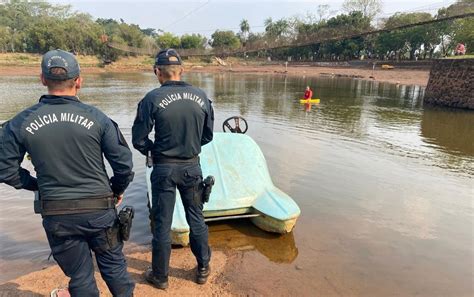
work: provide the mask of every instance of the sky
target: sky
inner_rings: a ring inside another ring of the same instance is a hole
[[[117,20],[122,19],[128,23],[138,24],[142,28],[152,28],[159,29],[179,35],[194,33],[210,36],[217,29],[238,31],[239,24],[242,19],[247,19],[250,26],[251,32],[260,32],[264,30],[263,24],[265,19],[270,17],[274,20],[295,16],[303,18],[309,14],[317,15],[318,5],[326,4],[330,5],[331,17],[343,12],[341,8],[343,0],[321,1],[301,0],[297,1],[291,0],[284,1],[256,0],[202,0],[196,1],[170,0],[166,1],[160,0],[117,1],[103,0],[51,0],[49,2],[72,5],[73,10],[89,13],[96,18],[112,18]],[[456,0],[384,0],[383,5],[383,11],[379,17],[386,17],[396,12],[404,12],[421,11],[435,13],[439,8],[451,5]]]

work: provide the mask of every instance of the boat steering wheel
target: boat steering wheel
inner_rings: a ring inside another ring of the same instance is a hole
[[[248,131],[248,126],[247,122],[243,117],[239,116],[234,116],[227,119],[223,122],[223,131],[226,132],[237,133],[244,134]],[[234,121],[234,125],[229,124],[232,120]],[[242,127],[241,123],[244,123],[244,128]],[[229,131],[226,130],[227,127]]]

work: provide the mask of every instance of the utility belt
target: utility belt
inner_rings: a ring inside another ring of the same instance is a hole
[[[76,214],[109,209],[114,209],[117,202],[116,198],[112,196],[104,196],[100,197],[76,199],[58,200],[44,200],[40,198],[39,192],[35,192],[34,208],[34,212],[43,216],[55,215]],[[132,225],[132,221],[134,217],[134,208],[131,206],[124,206],[118,214],[118,219],[116,224],[112,227],[106,230],[109,247],[114,247],[119,242],[129,240]]]
[[[153,164],[158,165],[156,164],[171,163],[179,163],[194,164],[198,164],[200,159],[199,160],[199,156],[195,156],[191,158],[186,158],[170,157],[162,155],[158,155],[160,156],[153,156]]]
[[[49,215],[56,215],[73,214],[82,213],[115,208],[116,198],[111,195],[97,197],[83,198],[78,199],[56,200],[47,200],[41,199],[40,195],[35,191],[34,209],[35,213],[41,214],[42,216]]]

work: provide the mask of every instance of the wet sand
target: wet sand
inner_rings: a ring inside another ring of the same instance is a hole
[[[375,69],[375,70],[363,68],[341,67],[298,66],[290,66],[285,70],[284,65],[245,65],[241,64],[224,66],[210,65],[188,65],[185,65],[185,72],[224,73],[228,72],[250,74],[267,74],[307,77],[316,77],[320,76],[331,77],[346,77],[360,79],[394,83],[404,85],[413,85],[426,86],[429,78],[429,71],[424,69],[393,69],[389,70]],[[103,68],[86,66],[81,68],[83,74],[104,73],[122,73],[145,72],[151,72],[152,66],[134,65],[110,65]],[[39,66],[5,66],[0,67],[0,76],[23,75],[39,75],[40,71]]]
[[[146,282],[143,276],[144,271],[151,265],[151,252],[134,253],[127,255],[128,267],[129,272],[136,283],[136,287],[134,293],[135,296],[160,296],[165,295],[184,296],[232,296],[230,285],[223,277],[225,268],[230,266],[228,262],[229,256],[225,252],[219,251],[213,251],[211,263],[211,275],[206,285],[199,285],[194,282],[195,272],[195,260],[189,248],[173,249],[171,257],[169,287],[166,291],[156,289]],[[54,265],[45,269],[25,275],[0,285],[0,296],[7,296],[12,297],[19,296],[23,297],[30,296],[49,296],[50,291],[55,288],[62,287],[66,287],[68,283],[68,279],[62,272],[58,266]],[[100,296],[111,296],[107,288],[105,283],[96,269],[95,277],[97,281],[100,292]]]

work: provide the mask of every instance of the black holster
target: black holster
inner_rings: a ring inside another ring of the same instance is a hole
[[[212,176],[207,176],[205,179],[196,186],[194,197],[196,203],[201,204],[207,203],[209,200],[213,185],[215,184],[215,178]]]
[[[122,210],[120,211],[118,215],[119,221],[119,230],[120,236],[123,241],[127,241],[129,239],[131,231],[132,225],[132,221],[134,217],[134,208],[131,206],[124,206]]]
[[[202,197],[202,201],[203,203],[207,203],[209,201],[210,195],[212,191],[212,187],[213,187],[215,183],[215,179],[213,176],[209,175],[204,179],[202,183],[203,185]]]

